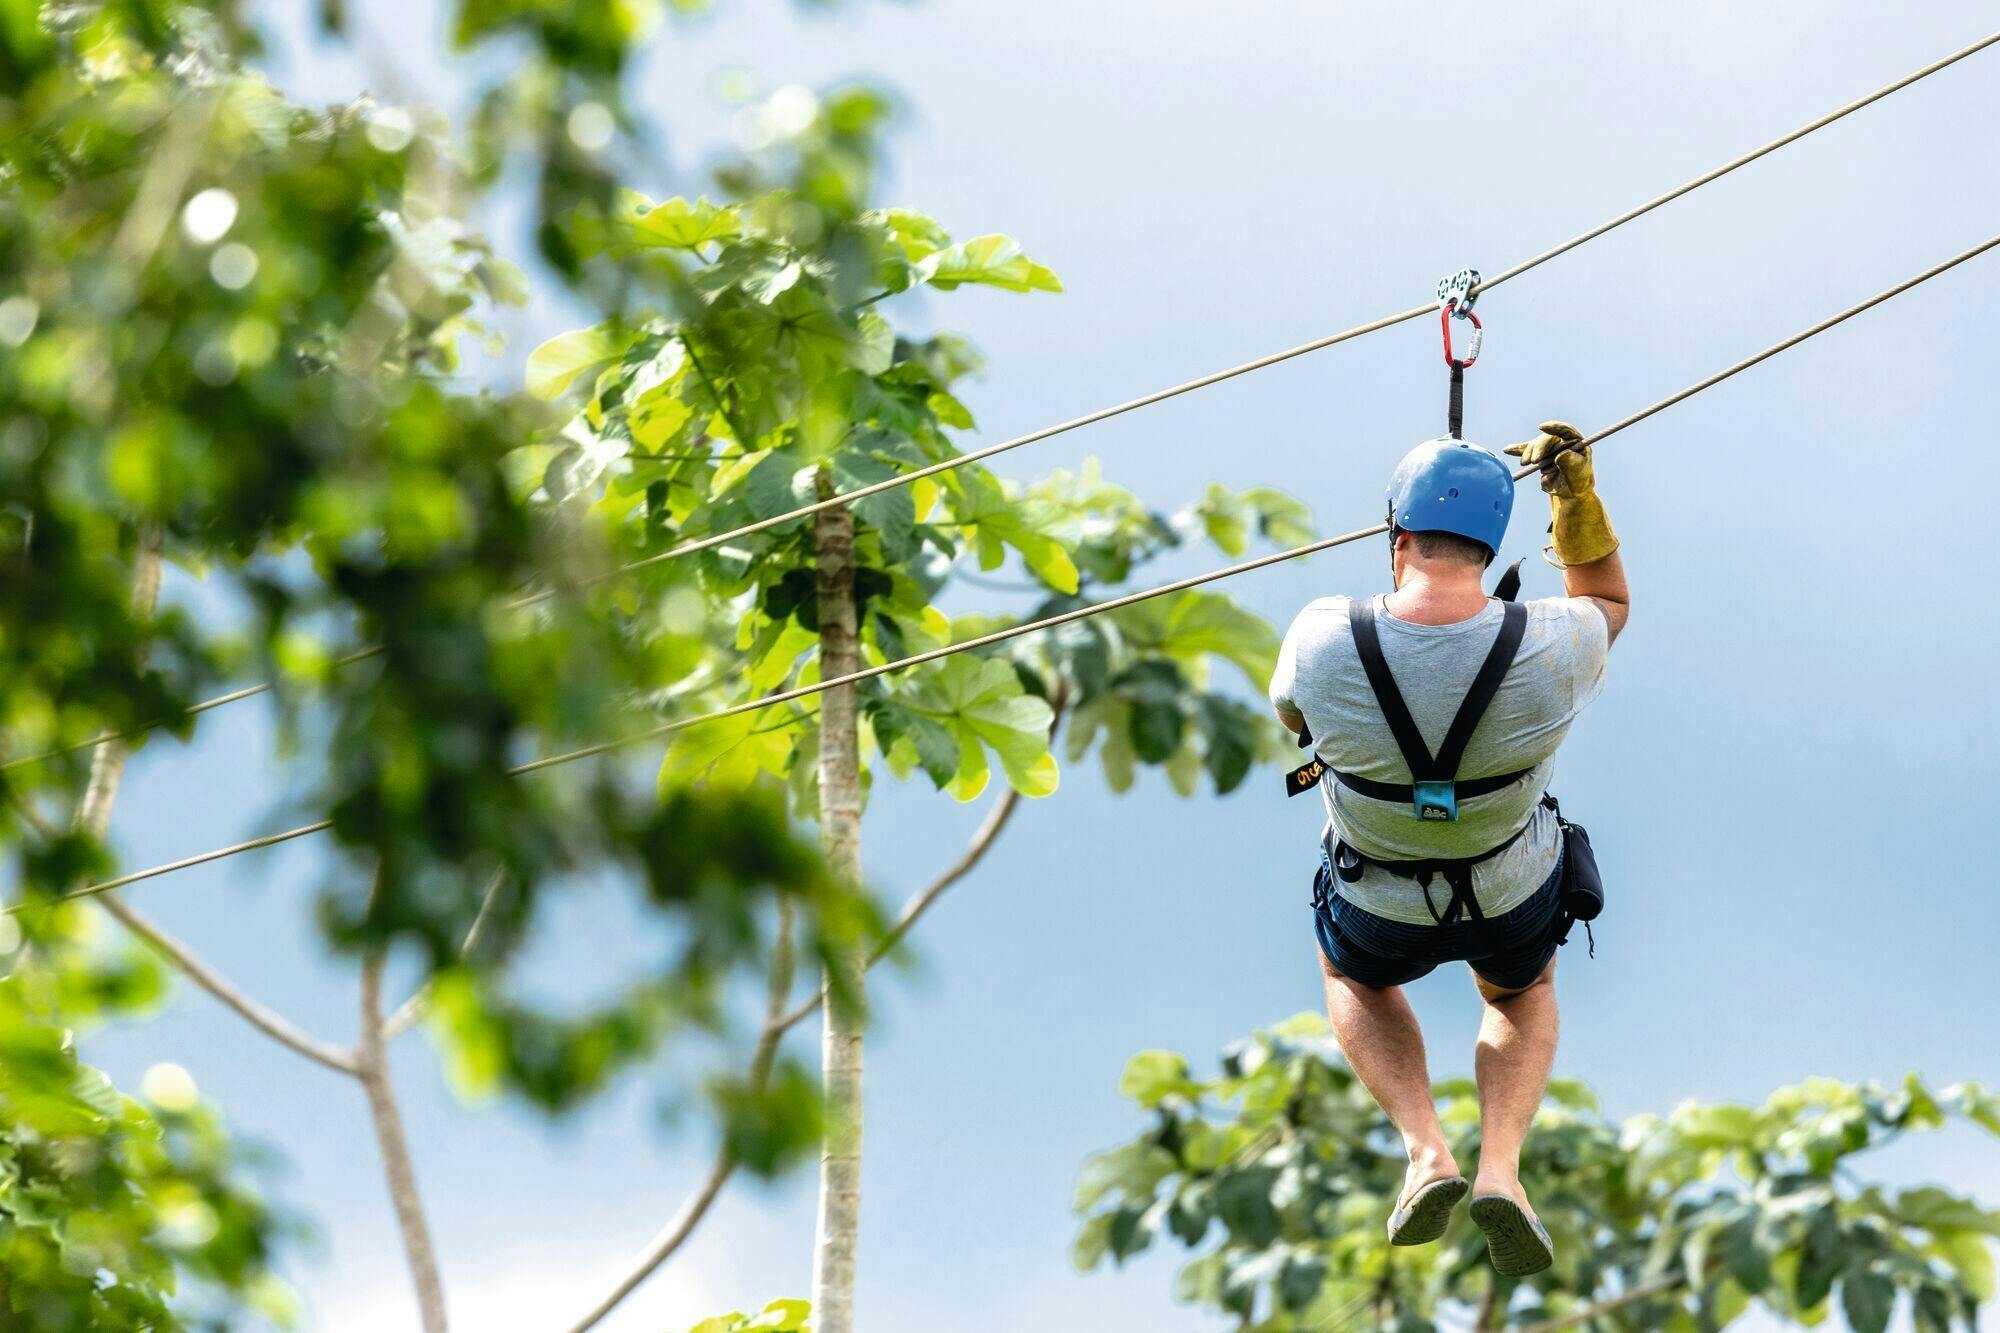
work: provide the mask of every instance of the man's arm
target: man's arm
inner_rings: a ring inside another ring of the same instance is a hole
[[[1506,452],[1541,470],[1541,485],[1551,498],[1553,551],[1563,565],[1566,595],[1592,600],[1606,616],[1609,642],[1615,641],[1629,619],[1630,599],[1617,538],[1611,527],[1602,500],[1596,493],[1591,451],[1582,445],[1583,435],[1567,422],[1545,422],[1537,439],[1509,447]]]
[[[1282,726],[1295,735],[1302,734],[1307,724],[1303,714],[1296,705],[1293,694],[1297,668],[1297,639],[1303,614],[1288,629],[1281,643],[1267,695]]]
[[[1563,572],[1565,592],[1570,597],[1587,599],[1596,604],[1606,617],[1609,643],[1615,642],[1629,618],[1629,592],[1620,554],[1616,550],[1599,560],[1579,565],[1567,565]]]

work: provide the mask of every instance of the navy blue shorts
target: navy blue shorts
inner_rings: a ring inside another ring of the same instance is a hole
[[[1428,975],[1440,962],[1465,961],[1489,984],[1505,990],[1523,989],[1541,975],[1559,946],[1555,936],[1560,894],[1562,856],[1545,882],[1528,898],[1502,914],[1487,918],[1487,940],[1480,942],[1470,922],[1418,925],[1380,917],[1341,899],[1324,854],[1314,883],[1314,902],[1327,904],[1315,912],[1316,931],[1323,956],[1341,975],[1373,990],[1401,985]]]

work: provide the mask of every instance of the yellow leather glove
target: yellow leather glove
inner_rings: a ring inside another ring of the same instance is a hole
[[[1590,452],[1582,443],[1584,436],[1574,427],[1562,421],[1543,422],[1538,438],[1508,447],[1504,452],[1540,469],[1542,489],[1551,496],[1553,551],[1564,566],[1588,564],[1605,558],[1617,550],[1620,543],[1612,529],[1602,501],[1595,492],[1594,473]]]

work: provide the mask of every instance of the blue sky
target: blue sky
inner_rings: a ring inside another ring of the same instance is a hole
[[[1992,967],[1996,586],[1978,574],[1994,545],[1991,309],[2000,293],[2000,255],[1990,255],[1606,443],[1598,467],[1635,587],[1636,612],[1600,699],[1564,746],[1556,789],[1596,836],[1612,891],[1596,962],[1565,956],[1562,1073],[1588,1080],[1618,1115],[1699,1099],[1753,1099],[1802,1076],[2000,1080],[2000,973]],[[770,86],[879,75],[908,100],[887,192],[967,235],[1006,230],[1064,277],[1064,296],[913,299],[896,316],[967,332],[992,360],[970,398],[987,442],[1424,301],[1436,277],[1467,263],[1494,271],[1979,36],[1992,14],[1977,3],[1386,6],[1013,3],[854,4],[825,19],[750,0],[724,0],[719,17],[664,34],[634,84],[667,131],[672,177],[632,182],[655,196],[699,190],[730,132],[713,76],[740,67]],[[1306,907],[1316,814],[1264,777],[1229,799],[1177,800],[1156,776],[1119,799],[1079,767],[924,922],[919,969],[884,983],[870,1046],[861,1307],[868,1328],[1136,1330],[1207,1325],[1169,1299],[1172,1261],[1155,1254],[1115,1275],[1071,1271],[1069,1197],[1079,1163],[1138,1127],[1113,1085],[1129,1053],[1169,1046],[1205,1065],[1226,1040],[1319,1002]],[[1468,436],[1505,444],[1550,415],[1599,426],[1990,235],[2000,204],[1991,141],[1993,50],[1498,290],[1482,301],[1489,341],[1469,384]],[[545,1328],[591,1304],[697,1179],[710,1147],[699,1123],[663,1124],[656,1107],[688,1067],[640,1073],[584,1116],[555,1126],[508,1106],[462,1107],[420,1036],[397,1049],[401,1092],[461,1328]],[[1420,321],[1006,457],[998,470],[1023,479],[1089,456],[1165,510],[1217,480],[1291,490],[1328,532],[1375,520],[1388,467],[1443,422],[1436,328]],[[272,1046],[191,990],[156,1024],[93,1037],[89,1052],[124,1078],[171,1058],[292,1162],[283,1190],[323,1220],[323,1244],[297,1271],[319,1329],[399,1332],[415,1323],[359,1089]],[[133,898],[255,993],[331,1039],[352,1034],[354,978],[317,949],[304,905],[332,868],[309,840],[148,883]],[[113,828],[126,865],[145,865],[265,830],[311,756],[273,757],[270,718],[248,705],[208,717],[190,745],[163,739],[136,757]],[[811,1175],[731,1190],[691,1246],[606,1327],[637,1333],[808,1289]],[[924,787],[878,790],[865,827],[870,874],[893,900],[951,859],[980,815]],[[567,995],[645,957],[612,887],[579,890],[531,961],[539,984]],[[1310,597],[1379,587],[1386,562],[1371,544],[1237,580],[1233,593],[1282,625]],[[428,99],[456,108],[468,85],[445,67],[435,8],[359,0],[351,9]],[[370,74],[288,12],[273,14],[273,78],[307,100],[351,96]],[[2000,1144],[1953,1134],[1917,1142],[1880,1163],[1894,1179],[1940,1179],[2000,1200]],[[1440,1074],[1467,1069],[1477,1009],[1470,983],[1442,975],[1416,989]],[[579,312],[545,296],[516,321],[510,366]],[[523,201],[501,197],[490,221],[517,253]],[[1507,558],[1540,546],[1529,504]],[[1555,574],[1531,560],[1528,594],[1552,593]]]

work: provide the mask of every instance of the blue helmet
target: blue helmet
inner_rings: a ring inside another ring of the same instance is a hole
[[[1511,516],[1514,494],[1513,473],[1499,455],[1481,446],[1448,437],[1425,442],[1409,452],[1396,467],[1388,485],[1390,527],[1415,532],[1435,531],[1453,533],[1481,543],[1497,556]]]

